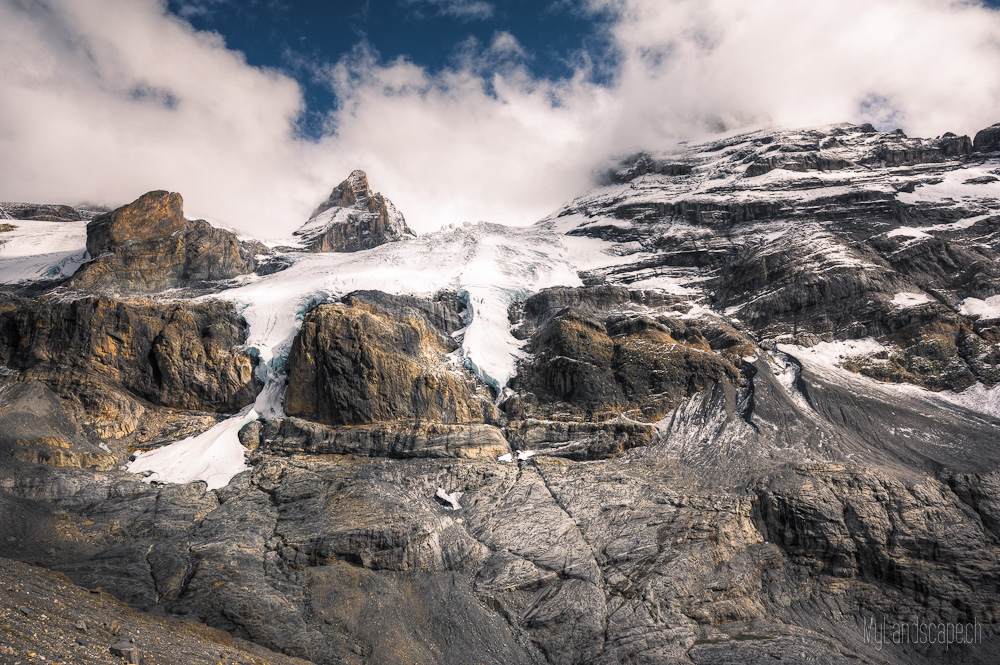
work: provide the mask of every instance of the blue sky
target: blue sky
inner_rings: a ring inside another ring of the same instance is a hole
[[[0,0],[0,200],[125,203],[154,188],[182,192],[187,211],[265,237],[290,233],[355,167],[367,170],[372,187],[391,198],[418,233],[466,221],[532,224],[588,188],[615,157],[639,149],[670,154],[683,141],[700,141],[722,132],[854,122],[931,138],[947,131],[970,135],[1000,119],[1000,10],[975,0],[376,0],[357,2],[272,0]]]
[[[200,30],[220,32],[229,47],[243,52],[250,64],[278,68],[294,77],[302,86],[308,113],[301,119],[300,128],[307,136],[316,137],[323,132],[323,114],[337,102],[331,87],[317,77],[314,66],[336,62],[359,44],[370,45],[386,62],[402,57],[433,70],[462,66],[462,54],[473,44],[489,44],[500,33],[512,34],[525,52],[524,64],[534,76],[550,80],[571,77],[585,57],[593,64],[592,79],[606,82],[612,74],[614,55],[605,27],[607,16],[604,12],[586,10],[578,3],[556,0],[381,0],[320,2],[288,0],[248,0],[239,3],[222,0],[169,0],[168,9]]]

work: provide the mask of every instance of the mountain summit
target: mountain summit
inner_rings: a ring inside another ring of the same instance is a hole
[[[333,190],[330,196],[312,214],[306,224],[296,231],[294,235],[300,238],[307,249],[317,252],[352,252],[371,248],[415,234],[408,227],[403,216],[390,201],[380,194],[371,192],[366,173],[360,170],[356,170]]]

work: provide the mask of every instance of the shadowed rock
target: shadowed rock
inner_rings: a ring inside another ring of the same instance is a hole
[[[235,349],[245,340],[244,324],[228,303],[169,304],[90,297],[77,300],[45,300],[0,302],[0,362],[71,395],[78,393],[82,401],[94,400],[93,409],[107,413],[120,423],[129,419],[120,410],[130,411],[127,395],[114,396],[95,389],[98,385],[114,393],[122,390],[158,405],[207,411],[233,411],[253,401],[259,385],[254,376],[254,360],[247,352]]]
[[[973,142],[975,149],[981,151],[990,151],[1000,149],[1000,122],[977,132]]]

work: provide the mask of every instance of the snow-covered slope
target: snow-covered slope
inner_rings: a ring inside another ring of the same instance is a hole
[[[12,225],[14,230],[0,232],[0,284],[11,284],[70,276],[88,258],[86,252],[86,222],[57,222],[18,220],[11,220],[5,223]]]

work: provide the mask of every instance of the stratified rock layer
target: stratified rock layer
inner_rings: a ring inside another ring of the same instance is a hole
[[[165,304],[94,297],[71,300],[56,299],[0,302],[0,364],[46,383],[58,391],[83,402],[96,401],[94,408],[107,411],[112,421],[129,420],[117,406],[129,409],[129,395],[163,406],[204,411],[234,411],[252,402],[259,386],[254,376],[254,360],[247,352],[235,349],[246,339],[245,326],[229,304],[218,302]],[[104,391],[120,394],[101,397]]]

